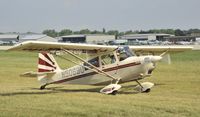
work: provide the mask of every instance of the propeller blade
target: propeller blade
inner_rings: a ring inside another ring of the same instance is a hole
[[[164,54],[166,55],[162,56],[162,60],[161,61],[166,63],[171,64],[171,59],[170,54]]]

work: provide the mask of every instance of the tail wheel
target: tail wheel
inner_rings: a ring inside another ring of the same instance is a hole
[[[41,90],[45,89],[46,85],[42,85],[40,88],[40,90]]]
[[[147,93],[148,93],[152,90],[149,88],[144,91],[142,92]]]

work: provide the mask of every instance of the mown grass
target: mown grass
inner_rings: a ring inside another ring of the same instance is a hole
[[[37,53],[21,52],[10,52],[0,51],[0,116],[10,117],[11,116],[21,117],[36,116],[77,116],[85,117],[89,116],[100,117],[120,117],[124,116],[128,117],[139,116],[145,116],[149,117],[156,116],[166,117],[173,116],[191,116],[198,117],[200,113],[200,51],[191,51],[172,55],[172,64],[168,65],[164,63],[159,63],[156,70],[154,71],[153,76],[142,81],[149,81],[156,84],[150,93],[137,93],[133,91],[133,86],[137,83],[133,82],[122,84],[122,88],[118,95],[114,96],[110,95],[104,95],[97,92],[103,87],[99,86],[63,85],[49,85],[46,90],[39,90],[39,84],[35,78],[29,78],[19,77],[19,74],[28,71],[36,71],[37,65]],[[63,63],[64,61],[59,59],[60,63],[62,63],[62,67],[66,66],[67,67],[72,65],[68,63]]]

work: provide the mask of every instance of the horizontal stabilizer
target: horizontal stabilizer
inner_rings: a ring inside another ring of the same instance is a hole
[[[52,75],[56,73],[57,72],[44,72],[40,73],[42,72],[38,72],[28,71],[30,72],[26,72],[19,75],[22,77],[36,77],[42,75]]]

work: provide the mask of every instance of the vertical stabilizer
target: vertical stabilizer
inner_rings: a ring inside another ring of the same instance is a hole
[[[38,72],[52,72],[58,70],[60,70],[60,68],[54,58],[51,54],[46,52],[41,52],[43,53],[39,53],[38,68]]]
[[[42,85],[47,84],[52,80],[53,74],[55,74],[61,70],[54,58],[52,54],[45,52],[41,52],[43,53],[39,53],[38,64],[38,70],[39,76],[38,74],[38,79]]]

